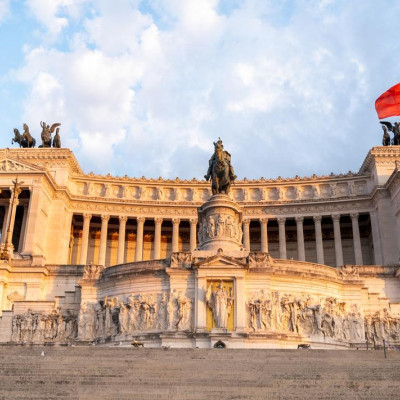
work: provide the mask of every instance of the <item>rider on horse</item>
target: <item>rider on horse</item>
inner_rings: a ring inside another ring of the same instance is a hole
[[[222,141],[219,137],[219,140],[217,142],[213,142],[215,149],[214,153],[210,159],[209,162],[209,167],[206,175],[204,176],[207,182],[210,178],[212,173],[213,165],[217,162],[217,158],[216,154],[217,150],[222,150],[224,157],[225,160],[229,166],[229,174],[231,182],[233,182],[237,177],[234,173],[233,166],[232,168],[231,161],[231,157],[230,153],[225,150],[223,150],[223,146]]]

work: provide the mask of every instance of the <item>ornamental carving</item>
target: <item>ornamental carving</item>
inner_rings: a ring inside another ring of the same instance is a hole
[[[249,254],[248,258],[249,268],[267,268],[271,266],[271,260],[272,260],[268,253],[256,252],[254,252]]]
[[[345,265],[337,268],[336,270],[339,276],[340,276],[344,279],[359,279],[359,268],[356,266],[349,265]]]
[[[242,239],[242,228],[237,217],[227,216],[220,214],[216,215],[211,215],[206,219],[200,222],[199,227],[198,239],[200,243],[213,238],[222,238],[224,237],[234,239],[240,243]]]
[[[192,255],[191,253],[177,252],[176,253],[172,253],[171,258],[170,267],[173,268],[181,267],[186,269],[190,269],[192,265]]]
[[[333,297],[322,297],[318,298],[307,294],[296,295],[274,291],[263,290],[249,294],[247,299],[248,319],[248,328],[254,332],[286,332],[308,336],[320,336],[324,338],[331,338],[338,341],[364,343],[367,331],[372,329],[368,327],[367,319],[364,319],[362,312],[356,304],[348,305]],[[388,329],[387,338],[390,331],[394,331],[399,338],[399,330],[397,325],[396,329]],[[377,318],[379,327],[384,318]],[[400,322],[400,320],[392,317],[392,321]],[[371,322],[368,326],[373,326],[371,317]]]
[[[104,268],[102,265],[86,265],[84,268],[83,279],[92,280],[96,280],[100,279],[102,272]]]

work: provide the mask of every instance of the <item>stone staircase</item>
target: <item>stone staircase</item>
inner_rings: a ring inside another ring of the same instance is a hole
[[[115,346],[109,347],[98,347],[0,346],[0,399],[172,399],[176,400],[221,399],[347,399],[400,399],[400,352],[388,350],[388,359],[384,358],[383,351],[350,350],[346,351],[314,350],[245,350],[223,349],[156,349]]]

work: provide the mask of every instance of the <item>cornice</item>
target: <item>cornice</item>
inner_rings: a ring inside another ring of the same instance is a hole
[[[400,160],[400,146],[376,146],[371,149],[368,153],[358,173],[359,174],[366,174],[371,172],[371,168],[373,164],[393,164],[396,160]]]

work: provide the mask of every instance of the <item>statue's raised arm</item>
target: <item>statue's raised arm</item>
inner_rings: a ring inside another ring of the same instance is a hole
[[[237,178],[234,172],[233,168],[231,164],[231,155],[226,151],[223,148],[222,140],[219,138],[218,142],[214,142],[214,153],[209,161],[209,166],[205,179],[208,181],[211,177],[212,185],[212,191],[213,195],[221,193],[225,194],[229,194],[230,187],[233,181]]]

